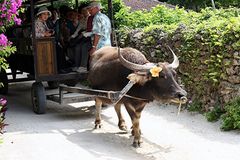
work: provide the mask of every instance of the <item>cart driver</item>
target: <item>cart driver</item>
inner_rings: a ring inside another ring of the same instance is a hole
[[[92,23],[92,36],[91,34],[92,40],[92,47],[89,52],[90,56],[97,50],[105,46],[111,46],[111,24],[110,20],[105,14],[101,13],[101,5],[99,1],[91,1],[87,8],[91,16],[94,16]]]

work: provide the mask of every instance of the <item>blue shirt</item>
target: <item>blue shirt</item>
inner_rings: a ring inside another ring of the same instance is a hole
[[[95,34],[100,35],[100,38],[98,43],[96,47],[96,49],[99,49],[105,46],[111,46],[111,24],[110,20],[106,15],[101,13],[102,12],[98,12],[94,17],[93,20],[92,25],[93,23],[92,33]]]

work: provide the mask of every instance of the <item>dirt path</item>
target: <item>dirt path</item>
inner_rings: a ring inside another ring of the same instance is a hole
[[[97,130],[93,130],[94,112],[93,102],[85,103],[72,104],[68,106],[61,106],[55,103],[48,101],[47,114],[41,115],[34,114],[31,109],[30,91],[31,83],[16,84],[10,85],[10,92],[7,97],[9,109],[7,113],[6,121],[9,125],[6,129],[4,136],[4,143],[0,145],[0,160],[81,160],[85,159],[108,160],[144,160],[142,159],[176,160],[239,160],[240,154],[240,136],[239,132],[221,132],[219,129],[219,122],[215,123],[208,123],[202,115],[184,112],[177,116],[177,108],[173,106],[160,106],[160,104],[152,103],[143,111],[141,122],[144,143],[141,148],[136,149],[131,146],[132,142],[132,138],[129,134],[123,134],[117,127],[117,119],[113,106],[103,108],[103,128]],[[128,127],[131,126],[130,120],[124,108],[123,112],[126,118]]]

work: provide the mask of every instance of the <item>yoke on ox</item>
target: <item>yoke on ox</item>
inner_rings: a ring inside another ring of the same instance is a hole
[[[174,57],[174,61],[170,64],[166,62],[153,63],[149,62],[141,52],[135,49],[131,48],[104,47],[95,52],[92,57],[89,74],[88,78],[93,89],[112,91],[119,91],[127,85],[129,81],[134,82],[134,84],[126,94],[114,105],[119,121],[118,125],[121,130],[126,130],[125,122],[120,109],[122,103],[129,114],[132,121],[132,133],[134,137],[133,146],[138,147],[142,143],[141,136],[141,132],[139,126],[139,120],[141,116],[141,113],[146,104],[154,100],[164,102],[168,102],[172,100],[180,102],[182,99],[186,99],[187,92],[179,86],[175,80],[176,73],[174,70],[180,65],[177,57],[171,49],[170,49]],[[101,107],[103,103],[111,103],[111,100],[103,97],[96,97],[96,113],[95,128],[101,128]]]

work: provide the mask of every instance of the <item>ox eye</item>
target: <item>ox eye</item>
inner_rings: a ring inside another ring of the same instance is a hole
[[[165,78],[167,78],[166,75],[167,74],[161,73],[159,74],[159,78],[167,79]]]
[[[172,73],[175,78],[177,74],[178,73],[174,70],[172,70]]]

